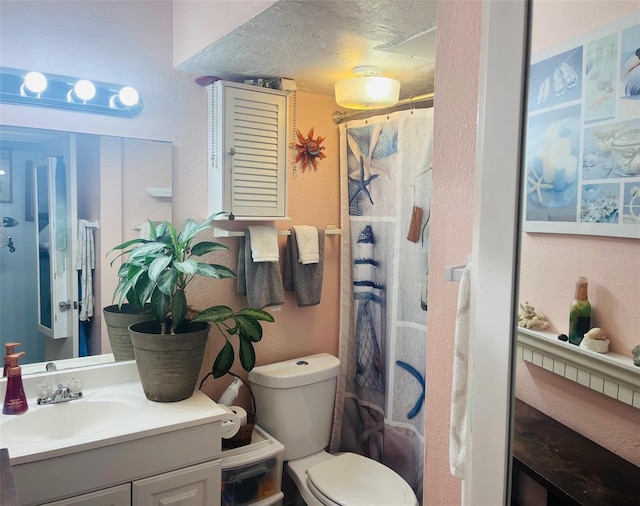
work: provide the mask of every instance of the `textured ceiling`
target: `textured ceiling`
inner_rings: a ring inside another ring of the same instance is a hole
[[[284,77],[295,80],[298,90],[332,96],[334,82],[352,76],[352,68],[362,65],[374,65],[384,69],[384,75],[401,81],[401,99],[433,92],[435,54],[436,0],[280,0],[267,9],[178,66],[182,70],[240,82],[246,79]]]

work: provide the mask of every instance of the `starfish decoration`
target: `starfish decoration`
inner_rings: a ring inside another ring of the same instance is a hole
[[[355,190],[350,197],[350,204],[354,201],[356,197],[361,191],[365,193],[372,205],[373,205],[373,201],[370,193],[367,187],[371,182],[374,179],[378,177],[378,174],[373,174],[367,179],[366,179],[364,167],[364,157],[360,156],[360,164],[359,179],[355,180],[350,177],[349,182],[355,186]]]
[[[314,127],[312,127],[306,139],[298,129],[297,132],[297,136],[300,143],[296,143],[295,145],[297,152],[295,160],[296,163],[302,160],[303,168],[303,173],[310,162],[314,169],[317,170],[317,163],[316,158],[326,158],[326,155],[321,151],[326,148],[320,145],[324,140],[326,138],[318,136],[315,140],[313,139]]]
[[[532,185],[527,191],[527,195],[529,195],[536,191],[539,203],[542,204],[542,190],[549,189],[553,189],[553,184],[543,183],[543,176],[539,176],[535,169],[532,169],[531,172],[536,179],[530,176],[527,177],[528,182]]]
[[[372,164],[373,153],[378,142],[381,132],[381,126],[377,125],[373,131],[370,140],[368,157],[363,154],[358,144],[352,135],[348,134],[347,139],[348,145],[354,155],[359,161],[359,170],[351,172],[348,177],[349,181],[349,204],[351,205],[355,200],[357,195],[362,191],[368,198],[373,206],[373,201],[370,193],[368,187],[372,181],[381,174],[373,174],[374,168]],[[367,178],[367,173],[370,176]]]

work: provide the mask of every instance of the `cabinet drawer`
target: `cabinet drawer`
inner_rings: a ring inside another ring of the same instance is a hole
[[[129,483],[122,485],[110,488],[87,494],[49,503],[42,506],[131,506],[131,487]]]

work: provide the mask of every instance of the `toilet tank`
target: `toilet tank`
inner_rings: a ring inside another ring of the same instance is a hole
[[[256,409],[257,423],[285,446],[284,461],[291,460],[314,454],[326,448],[330,438],[337,379],[340,366],[339,359],[329,354],[324,353],[256,367],[249,374],[250,385],[256,401]]]

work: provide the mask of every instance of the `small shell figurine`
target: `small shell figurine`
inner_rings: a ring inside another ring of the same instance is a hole
[[[606,338],[604,331],[600,328],[595,327],[589,330],[584,336],[579,346],[582,348],[599,353],[607,353],[609,348],[610,340]]]
[[[518,326],[522,328],[541,331],[549,327],[549,322],[545,315],[536,313],[535,308],[527,302],[520,304],[520,310],[518,316]]]
[[[640,345],[638,345],[633,348],[632,353],[633,360],[634,364],[635,365],[640,367]]]

